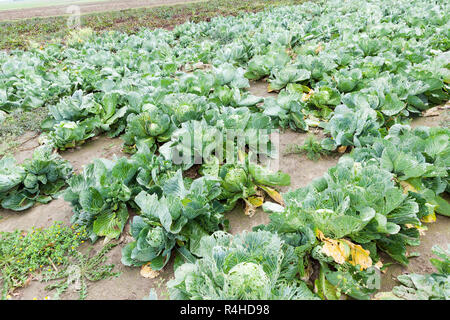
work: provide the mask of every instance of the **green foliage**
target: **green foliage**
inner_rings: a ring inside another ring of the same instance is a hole
[[[150,151],[150,148],[146,145],[140,145],[136,153],[131,157],[136,164],[137,168],[136,181],[140,188],[152,192],[162,193],[162,186],[166,180],[174,176],[180,166],[175,165],[172,161],[166,159],[160,155],[156,155]]]
[[[301,275],[309,277],[307,267],[310,262],[309,256],[320,263],[322,273],[316,281],[316,287],[322,298],[335,299],[340,292],[357,299],[367,299],[377,288],[376,284],[379,280],[379,274],[375,273],[374,264],[379,258],[377,250],[382,250],[402,264],[407,264],[406,247],[419,245],[419,229],[422,225],[421,218],[430,213],[422,211],[424,204],[415,194],[405,194],[401,186],[393,179],[394,175],[381,166],[375,159],[367,159],[367,162],[357,162],[349,157],[343,157],[336,166],[332,168],[322,177],[315,180],[306,187],[291,191],[283,195],[286,207],[266,203],[262,208],[270,213],[270,223],[256,228],[278,233],[282,239],[295,248],[298,259],[298,266]],[[330,251],[330,246],[338,246],[343,249],[351,244],[353,249],[347,248],[352,260],[346,260],[345,250]],[[361,265],[361,270],[356,263],[358,254]],[[325,254],[324,246],[326,242],[328,246]],[[355,148],[355,154],[362,149]]]
[[[133,134],[151,143],[157,136],[161,142],[168,140],[172,130],[191,120],[201,121],[204,113],[220,107],[249,107],[254,114],[259,103],[263,102],[264,113],[273,119],[274,124],[298,130],[305,130],[318,119],[331,120],[322,124],[331,137],[323,141],[323,147],[331,151],[340,146],[364,146],[383,133],[384,128],[447,100],[448,70],[445,48],[439,40],[446,32],[435,26],[444,26],[447,20],[439,15],[429,3],[419,0],[412,3],[398,0],[396,5],[381,4],[377,15],[367,21],[361,12],[372,10],[373,3],[343,4],[338,1],[322,1],[295,6],[275,8],[262,12],[213,19],[206,23],[186,23],[175,27],[172,31],[143,29],[133,35],[108,32],[98,36],[89,29],[70,36],[66,47],[58,44],[0,55],[3,74],[0,83],[0,96],[3,110],[30,109],[49,104],[51,119],[45,123],[57,147],[71,147],[104,130],[113,137],[127,129],[127,116],[145,111],[142,106],[150,104],[157,106],[159,115],[152,114],[153,126],[162,126],[159,130],[149,132],[130,117],[127,147],[134,149]],[[268,76],[270,90],[280,91],[280,97],[275,100],[252,96],[247,90],[250,79],[257,79]],[[424,12],[421,33],[415,33],[417,12]],[[439,1],[440,12],[445,12],[447,5]],[[201,68],[190,75],[184,71]],[[340,19],[343,14],[348,18],[344,24]],[[331,21],[330,29],[322,28]]]
[[[64,150],[81,144],[91,137],[104,132],[113,137],[124,133],[124,150],[134,156],[113,160],[97,159],[68,181],[69,187],[64,193],[74,210],[72,222],[84,226],[92,241],[104,236],[107,240],[120,237],[128,218],[128,209],[137,209],[138,215],[132,220],[131,233],[135,240],[123,249],[123,264],[136,266],[149,263],[154,270],[162,269],[174,252],[178,279],[171,283],[174,298],[312,298],[305,284],[296,278],[297,271],[304,280],[310,276],[311,263],[320,264],[319,278],[312,280],[320,297],[334,300],[342,293],[358,299],[367,299],[374,290],[371,283],[379,278],[372,264],[379,259],[378,250],[384,251],[401,264],[407,264],[406,247],[419,244],[419,230],[424,222],[432,220],[435,211],[448,216],[448,202],[440,195],[448,190],[448,129],[412,129],[401,124],[407,119],[447,100],[449,78],[447,29],[449,4],[440,0],[434,3],[421,0],[388,2],[359,0],[350,2],[330,0],[269,9],[258,13],[217,17],[201,23],[186,22],[170,30],[144,28],[131,35],[118,32],[95,33],[88,29],[70,34],[66,45],[52,44],[28,51],[0,52],[0,107],[2,114],[48,107],[49,116],[43,123],[45,150],[18,167],[10,157],[0,160],[0,196],[3,207],[18,210],[29,208],[36,201],[47,203],[64,184],[71,170],[63,161],[50,156],[52,149]],[[322,126],[328,136],[320,143],[310,138],[298,150],[312,158],[343,146],[354,150],[322,177],[306,187],[288,192],[283,197],[271,187],[290,185],[290,177],[282,172],[272,172],[246,158],[277,155],[268,135],[277,127],[306,131],[312,126]],[[233,208],[240,198],[246,202],[246,214],[250,215],[261,205],[272,214],[270,224],[256,228],[266,230],[234,237],[220,235],[208,238],[210,234],[225,227],[224,212]],[[268,91],[280,91],[277,97],[258,98],[249,92],[250,80],[263,78],[269,82]],[[182,173],[200,163],[202,178],[184,179]],[[285,207],[265,201],[259,188]],[[173,11],[161,11],[156,19],[167,19]],[[247,243],[257,253],[246,256]],[[58,283],[59,290],[65,290],[70,281]],[[284,267],[292,271],[288,277],[283,274]],[[238,153],[239,162],[229,160]],[[266,257],[271,265],[261,261],[259,257]],[[282,266],[284,259],[289,259],[289,266]],[[254,144],[267,146],[261,151]]]
[[[6,209],[17,211],[23,211],[33,206],[36,202],[43,203],[47,203],[55,197],[60,189],[64,187],[67,179],[72,175],[72,167],[68,161],[64,160],[57,154],[52,152],[52,145],[44,145],[37,148],[34,152],[31,159],[27,159],[20,165],[16,164],[14,158],[4,158],[0,160],[0,194],[1,206]]]
[[[336,290],[335,295],[330,297],[329,293],[324,297],[328,300],[333,300],[338,296],[345,294],[355,299],[362,300],[369,300],[371,294],[373,294],[377,289],[376,283],[380,281],[379,275],[375,272],[377,272],[374,267],[372,267],[366,270],[362,271],[349,264],[341,265],[336,266],[337,271],[330,270],[326,264],[322,264],[321,268],[323,269],[326,284],[330,285],[327,289]]]
[[[69,262],[69,257],[75,254],[78,247],[86,238],[86,233],[84,228],[69,228],[57,222],[48,228],[44,229],[33,228],[27,232],[18,230],[11,232],[0,232],[0,279],[2,282],[2,299],[6,299],[7,295],[17,288],[23,286],[39,273],[45,270],[51,270]]]
[[[309,127],[305,119],[304,108],[304,104],[301,99],[301,95],[297,92],[285,91],[281,91],[276,98],[270,97],[266,98],[262,107],[264,115],[270,116],[275,124],[283,128],[290,128],[293,130],[307,131]]]
[[[105,32],[116,30],[133,34],[143,27],[150,28],[157,28],[172,27],[184,23],[188,20],[194,22],[206,21],[219,15],[225,16],[265,10],[268,5],[273,6],[299,4],[305,0],[279,0],[267,2],[267,0],[246,1],[238,0],[210,0],[205,2],[195,3],[182,3],[174,5],[165,5],[157,7],[137,8],[114,11],[96,12],[81,15],[81,24],[86,27],[82,35],[76,34],[67,26],[67,19],[63,16],[33,18],[0,22],[1,29],[0,49],[26,49],[32,47],[31,43],[36,42],[40,43],[57,42],[67,39],[68,43],[75,42],[89,35],[89,29]]]
[[[46,142],[53,145],[57,149],[63,151],[67,149],[74,148],[79,145],[83,144],[86,140],[96,135],[96,123],[95,119],[86,119],[88,120],[73,122],[75,121],[62,121],[54,125],[51,132],[44,134],[43,140],[46,140]]]
[[[333,151],[339,146],[350,146],[363,147],[372,144],[376,138],[381,136],[379,131],[380,125],[377,121],[377,113],[372,108],[361,105],[356,109],[351,109],[344,105],[340,105],[334,109],[334,113],[331,119],[327,123],[323,125],[325,132],[329,133],[333,137],[323,139],[321,143],[323,149]]]
[[[269,193],[277,191],[266,187],[285,186],[290,185],[290,176],[280,171],[276,172],[272,172],[267,168],[250,161],[249,157],[245,155],[240,161],[233,163],[225,163],[221,164],[218,158],[214,157],[210,158],[208,162],[202,165],[200,169],[201,174],[207,176],[213,176],[219,179],[222,191],[218,199],[225,200],[225,205],[226,211],[232,210],[240,199],[244,200],[247,206],[248,214],[253,214],[255,208],[262,204],[258,205],[252,202],[251,197],[261,194],[260,188],[273,196]]]
[[[277,91],[283,88],[290,83],[296,83],[307,80],[311,77],[311,72],[305,69],[300,69],[293,65],[289,65],[281,69],[273,71],[274,77],[276,79],[270,80],[269,89],[271,91]]]
[[[272,70],[281,68],[289,62],[290,58],[287,53],[283,50],[279,49],[275,46],[265,54],[261,55],[255,55],[248,63],[248,68],[245,74],[245,77],[252,80],[257,80],[270,75]],[[282,82],[279,79],[278,82]]]
[[[122,136],[126,146],[126,150],[134,151],[137,145],[146,144],[149,149],[154,150],[156,146],[156,142],[165,142],[171,138],[171,134],[177,128],[171,121],[169,115],[161,112],[153,105],[148,104],[143,106],[143,112],[138,115],[134,114],[130,114],[127,118],[127,124],[126,133]]]
[[[285,194],[286,210],[282,213],[273,213],[268,228],[272,230],[282,229],[285,233],[298,232],[304,233],[304,229],[320,230],[327,237],[337,239],[348,237],[358,243],[367,244],[374,241],[380,249],[387,252],[394,259],[404,264],[409,263],[406,254],[406,245],[419,245],[419,232],[414,228],[409,228],[405,225],[421,226],[418,215],[419,206],[412,197],[403,194],[402,189],[396,186],[392,179],[392,174],[385,170],[373,165],[362,165],[349,159],[341,159],[340,163],[310,185]]]
[[[142,265],[149,262],[152,269],[160,271],[167,263],[175,247],[187,248],[190,252],[197,254],[200,238],[224,227],[223,208],[217,199],[221,192],[219,179],[209,176],[199,178],[193,181],[188,189],[179,169],[174,176],[166,181],[163,186],[163,196],[159,197],[155,194],[149,194],[144,191],[138,194],[134,200],[141,211],[140,215],[133,218],[131,225],[131,233],[135,240],[122,249],[122,263],[126,265]]]
[[[319,143],[313,134],[307,136],[302,146],[296,144],[288,145],[285,151],[285,154],[306,154],[308,159],[314,161],[318,161],[321,156],[328,155],[329,151],[325,149],[321,146],[320,141]]]
[[[440,128],[418,127],[414,129],[407,125],[397,125],[391,127],[384,139],[379,138],[370,146],[353,150],[351,155],[356,161],[378,163],[381,167],[393,173],[410,195],[416,198],[420,204],[420,218],[427,216],[434,216],[435,212],[446,216],[450,216],[450,205],[440,195],[449,190],[449,144],[450,132],[448,128]]]
[[[297,272],[293,264],[296,259],[292,248],[284,244],[278,236],[269,232],[259,231],[241,234],[234,236],[221,232],[217,232],[212,235],[201,240],[199,251],[199,259],[191,263],[186,263],[175,269],[175,279],[169,281],[168,286],[171,299],[190,299],[194,300],[217,299],[240,299],[245,300],[266,299],[317,299],[304,282],[294,279]]]
[[[68,187],[64,193],[64,199],[72,204],[74,214],[71,219],[72,223],[85,226],[90,238],[94,241],[100,236],[104,236],[109,239],[118,238],[123,230],[125,224],[128,219],[128,209],[127,204],[137,190],[133,190],[133,185],[137,169],[136,163],[125,158],[115,160],[97,159],[92,163],[86,166],[84,171],[81,174],[75,175],[68,181]]]

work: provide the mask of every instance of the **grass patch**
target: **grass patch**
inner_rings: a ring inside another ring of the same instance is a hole
[[[142,28],[165,28],[170,29],[189,20],[193,22],[208,21],[212,18],[218,16],[238,15],[243,12],[255,12],[263,10],[268,7],[274,6],[300,4],[306,0],[211,0],[203,2],[156,7],[131,9],[87,14],[81,16],[81,26],[91,28],[98,32],[112,30],[117,30],[131,34]],[[0,49],[28,49],[30,41],[42,44],[61,41],[66,37],[71,30],[67,25],[67,17],[63,16],[56,17],[35,18],[13,21],[0,22]]]
[[[0,269],[1,291],[1,300],[10,299],[9,294],[16,288],[25,286],[39,273],[44,272],[44,269],[51,273],[52,267],[56,269],[60,266],[68,263],[70,257],[76,254],[76,250],[86,238],[86,234],[84,228],[75,230],[64,225],[60,222],[56,222],[47,229],[33,227],[30,231],[15,230],[14,232],[0,232]]]

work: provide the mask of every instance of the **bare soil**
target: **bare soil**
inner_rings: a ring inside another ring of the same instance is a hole
[[[134,240],[129,234],[129,222],[121,238],[117,241],[118,245],[108,253],[108,262],[116,265],[116,271],[122,271],[121,277],[95,282],[89,284],[87,299],[97,300],[102,299],[116,299],[121,300],[142,299],[148,295],[151,288],[155,289],[160,299],[168,299],[166,281],[173,278],[172,262],[154,279],[143,278],[140,274],[140,268],[127,267],[121,264],[121,250],[125,245]],[[436,223],[427,224],[428,230],[422,238],[420,246],[410,248],[409,252],[419,252],[420,256],[412,259],[407,267],[403,267],[397,264],[389,266],[386,273],[382,274],[381,291],[389,291],[397,284],[394,277],[402,273],[430,273],[434,270],[428,259],[432,257],[431,247],[436,244],[446,248],[450,241],[450,218],[438,216]],[[301,144],[306,137],[307,133],[300,133],[287,130],[280,134],[280,168],[291,175],[291,186],[280,188],[283,192],[305,186],[314,179],[323,175],[327,170],[338,162],[338,156],[322,157],[319,161],[315,162],[308,159],[304,155],[292,154],[286,155],[282,152],[289,143]],[[72,212],[70,205],[62,199],[57,199],[45,205],[38,205],[24,212],[18,213],[6,210],[0,209],[0,231],[12,231],[16,229],[29,230],[32,226],[39,227],[47,227],[57,220],[69,225]],[[125,156],[121,151],[122,141],[118,138],[111,139],[105,136],[101,136],[88,142],[79,148],[61,153],[62,157],[70,161],[78,173],[84,166],[96,158],[111,158]],[[243,205],[239,202],[235,209],[226,215],[230,223],[230,232],[234,234],[239,233],[245,230],[251,231],[252,227],[269,222],[268,215],[261,210],[257,210],[253,217],[249,217],[244,214]],[[13,299],[25,300],[35,298],[42,299],[47,296],[52,296],[52,292],[44,290],[46,284],[38,281],[31,281],[27,287],[18,289],[13,293]],[[412,125],[441,125],[446,118],[446,110],[440,109],[438,115],[414,120]],[[256,95],[262,96],[277,95],[274,93],[267,93],[267,83],[260,81],[252,84],[250,91]],[[20,148],[15,156],[21,160],[32,155],[28,149],[38,145],[37,138],[27,140],[27,148]],[[75,292],[67,292],[60,297],[64,299],[77,299],[79,295]],[[93,245],[95,253],[103,246],[100,240]],[[319,130],[314,132],[320,139],[324,134]],[[383,257],[383,264],[392,261],[387,257]],[[84,249],[93,244],[84,244]]]
[[[450,100],[447,103],[441,106],[437,106],[430,109],[422,113],[422,117],[415,118],[411,123],[411,127],[424,126],[434,127],[437,126],[450,126]]]
[[[84,14],[96,12],[117,11],[133,8],[151,7],[186,3],[199,2],[203,0],[115,0],[99,2],[93,1],[91,2],[74,4],[80,8],[80,14]],[[68,14],[66,10],[70,5],[70,1],[68,4],[43,7],[18,9],[10,10],[0,11],[0,21],[9,20],[16,20],[29,18],[42,17],[63,16]]]
[[[39,133],[38,133],[31,131],[27,131],[29,132],[25,132],[18,140],[18,142],[20,146],[15,150],[14,155],[15,158],[18,163],[21,163],[26,159],[31,157],[35,148],[39,147],[39,140],[38,142]]]
[[[106,136],[98,136],[100,137],[95,137],[88,141],[84,145],[80,146],[75,149],[71,149],[60,153],[62,157],[70,162],[74,168],[75,172],[80,172],[83,166],[92,162],[94,159],[101,158],[111,159],[123,157],[129,155],[122,153],[123,141],[119,138],[115,138],[113,139]]]

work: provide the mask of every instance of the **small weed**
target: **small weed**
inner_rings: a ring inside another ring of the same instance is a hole
[[[285,154],[306,154],[307,158],[313,161],[318,161],[321,156],[328,155],[330,151],[323,149],[319,141],[318,142],[314,135],[310,134],[305,140],[304,144],[300,146],[295,144],[288,145],[285,151]]]
[[[70,288],[79,292],[79,299],[84,300],[87,296],[87,288],[88,290],[87,280],[92,282],[120,276],[121,272],[113,272],[115,265],[111,264],[105,265],[104,263],[107,259],[106,254],[118,244],[108,243],[95,255],[91,257],[90,252],[92,248],[85,254],[78,252],[73,256],[71,258],[69,262],[65,263],[62,269],[58,271],[53,271],[45,272],[41,281],[62,280],[54,284],[51,284],[45,287],[46,290],[52,290],[56,289],[56,292],[52,299],[54,300],[59,299],[60,295]]]
[[[442,127],[446,128],[450,128],[450,111],[446,110],[445,111],[443,114],[443,118],[440,122],[439,125]]]

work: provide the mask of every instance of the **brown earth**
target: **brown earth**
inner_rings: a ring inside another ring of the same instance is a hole
[[[80,8],[80,14],[84,14],[96,12],[117,11],[133,8],[151,7],[187,3],[200,2],[205,0],[116,0],[97,2],[95,0],[91,2],[74,4]],[[38,17],[64,16],[68,14],[66,11],[71,4],[69,1],[68,4],[43,7],[18,9],[10,10],[0,11],[0,21],[9,20],[15,20]]]
[[[100,137],[95,137],[90,140],[85,144],[74,149],[68,150],[60,153],[62,157],[70,162],[74,168],[75,172],[80,172],[83,166],[90,163],[97,158],[101,158],[112,159],[116,157],[119,158],[128,155],[121,152],[122,148],[123,142],[120,138],[115,138],[113,139],[106,136],[98,136]]]
[[[39,140],[38,142],[39,133],[30,131],[26,132],[22,135],[22,136],[18,138],[19,147],[15,150],[14,155],[15,158],[18,163],[21,163],[26,159],[31,157],[35,148],[39,147]]]
[[[154,279],[143,278],[140,274],[140,268],[127,267],[121,264],[121,249],[129,242],[134,241],[129,234],[129,222],[121,238],[117,241],[118,245],[108,253],[108,262],[116,265],[115,270],[123,273],[117,278],[89,283],[88,295],[87,299],[117,299],[121,300],[134,299],[141,299],[147,296],[151,288],[155,289],[160,299],[168,299],[165,282],[173,277],[172,262]],[[446,248],[450,241],[450,218],[438,216],[437,221],[431,224],[427,224],[428,230],[422,238],[420,246],[410,248],[409,252],[418,252],[421,256],[411,259],[409,267],[403,267],[397,264],[389,266],[386,273],[382,274],[381,291],[389,291],[397,284],[394,277],[402,273],[429,273],[435,270],[428,260],[432,256],[431,247],[436,244]],[[24,212],[18,213],[0,209],[0,231],[12,231],[16,229],[26,230],[32,227],[47,227],[57,220],[69,225],[72,212],[69,204],[62,199],[57,199],[46,205],[38,205]],[[316,162],[309,160],[303,155],[292,154],[286,155],[280,152],[280,168],[291,175],[291,186],[280,188],[283,192],[305,186],[315,178],[322,176],[328,169],[336,164],[338,160],[337,156],[324,157]],[[77,172],[84,166],[96,158],[110,158],[125,156],[121,151],[122,141],[118,138],[112,139],[102,136],[88,142],[79,148],[61,153],[63,157],[71,162]],[[230,232],[236,234],[246,230],[250,231],[254,226],[269,222],[268,215],[259,209],[252,218],[245,215],[242,204],[238,203],[235,209],[226,215],[230,222]],[[18,289],[13,293],[13,299],[42,299],[47,296],[52,296],[52,292],[44,290],[46,284],[38,281],[32,281],[27,287]],[[292,143],[301,144],[306,137],[307,133],[299,133],[288,130],[280,134],[280,151],[284,150],[287,145]],[[420,118],[413,121],[412,125],[441,125],[447,118],[446,110],[440,109],[437,115],[428,118]],[[262,96],[277,95],[266,91],[266,83],[260,81],[252,84],[250,91],[256,95]],[[15,156],[22,160],[30,155],[30,146],[38,146],[37,138],[27,140],[27,150],[18,151]],[[75,292],[66,292],[60,299],[77,299],[79,295]],[[95,252],[102,247],[102,240],[93,245]],[[314,134],[321,138],[323,133],[315,129]],[[391,260],[385,257],[382,262],[386,263]],[[90,245],[85,244],[83,250]]]
[[[424,126],[434,127],[437,126],[450,126],[450,101],[444,105],[431,108],[423,113],[423,116],[415,119],[411,122],[411,127]]]

